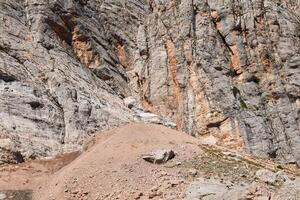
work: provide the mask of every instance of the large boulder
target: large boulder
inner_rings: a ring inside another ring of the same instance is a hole
[[[170,160],[174,158],[175,156],[175,154],[173,150],[159,149],[155,150],[153,150],[153,151],[147,154],[144,154],[142,157],[144,160],[150,162],[150,163],[159,164],[165,163]]]

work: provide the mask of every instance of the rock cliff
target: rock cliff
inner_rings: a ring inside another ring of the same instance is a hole
[[[0,141],[0,148],[12,151],[13,155],[19,152],[25,159],[53,155],[66,151],[79,150],[83,139],[97,131],[125,124],[135,119],[136,109],[129,109],[122,100],[132,95],[145,111],[155,113],[177,124],[177,128],[197,137],[214,139],[218,145],[245,150],[257,156],[268,157],[287,163],[300,163],[300,130],[299,126],[300,100],[300,0],[241,0],[229,1],[209,0],[76,0],[0,0]]]

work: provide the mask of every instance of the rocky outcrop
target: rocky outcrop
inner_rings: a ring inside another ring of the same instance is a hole
[[[8,1],[0,0],[0,129],[0,138],[15,138],[16,144],[25,158],[51,155],[80,148],[83,139],[97,131],[117,126],[134,120],[136,114],[123,103],[122,99],[129,96],[134,96],[147,112],[153,112],[175,122],[178,128],[194,136],[203,137],[209,136],[216,138],[217,144],[237,149],[244,149],[253,154],[289,163],[300,162],[300,149],[299,117],[300,43],[299,30],[300,26],[299,1],[269,1],[265,0],[211,1],[194,0],[190,1],[160,0],[139,1],[133,0],[82,0],[78,1],[46,0]]]
[[[124,106],[122,100],[118,98],[118,91],[114,90],[94,73],[89,65],[91,50],[97,50],[86,45],[92,45],[84,34],[91,33],[81,27],[80,32],[78,28],[82,22],[92,27],[93,21],[87,20],[87,16],[77,17],[75,4],[55,1],[51,2],[45,1],[0,1],[1,13],[0,68],[0,112],[1,118],[0,127],[4,130],[1,134],[18,137],[21,153],[27,158],[34,158],[38,156],[47,156],[78,148],[82,139],[100,129],[104,129],[126,123],[132,118]],[[81,11],[88,15],[90,12]],[[94,34],[95,40],[98,36]],[[103,66],[108,66],[107,62]]]
[[[150,1],[150,10],[146,20],[138,29],[137,41],[138,47],[135,58],[134,68],[136,76],[130,79],[136,82],[137,93],[145,107],[154,112],[164,115],[177,122],[178,128],[198,137],[213,136],[218,140],[217,144],[238,149],[245,149],[249,152],[259,156],[272,158],[291,163],[299,162],[299,144],[300,140],[299,123],[299,82],[300,78],[299,63],[299,50],[300,45],[299,32],[299,1],[265,1],[261,0],[249,1],[175,1]]]
[[[1,21],[0,30],[0,105],[0,138],[11,138],[26,159],[31,158],[50,156],[63,152],[72,151],[79,149],[84,138],[98,131],[122,125],[134,120],[134,115],[124,104],[122,98],[130,94],[125,67],[120,63],[116,49],[122,42],[120,37],[108,33],[105,24],[115,21],[104,13],[110,11],[114,6],[107,2],[63,1],[33,1],[0,1],[0,17]]]
[[[207,200],[230,199],[234,200],[245,199],[264,200],[273,199],[280,200],[280,199],[284,200],[291,199],[297,199],[299,190],[295,188],[299,188],[299,181],[293,181],[295,182],[289,180],[281,186],[281,188],[274,191],[267,186],[262,184],[256,183],[252,183],[246,186],[235,186],[229,183],[222,183],[218,180],[211,179],[207,180],[199,178],[201,180],[192,183],[188,188],[185,195],[185,200],[189,200],[200,199]]]

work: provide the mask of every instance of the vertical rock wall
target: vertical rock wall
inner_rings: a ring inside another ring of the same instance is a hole
[[[299,16],[299,1],[264,1],[260,0],[218,1],[174,1],[150,1],[150,13],[139,29],[138,36],[138,49],[134,69],[137,75],[137,81],[138,95],[144,105],[154,112],[164,115],[176,121],[179,128],[191,134],[205,138],[215,138],[218,144],[227,146],[231,148],[243,148],[254,154],[293,163],[299,160],[299,144],[300,140],[299,123],[299,85],[300,81],[299,58],[300,43],[299,32],[300,25]]]
[[[205,140],[214,140],[217,144],[236,149],[244,149],[253,154],[290,163],[300,162],[300,136],[299,127],[300,99],[300,2],[296,0],[278,0],[274,1],[260,0],[141,0],[82,0],[78,1],[46,0],[16,0],[10,1],[0,0],[0,117],[1,138],[13,140],[16,149],[21,149],[26,157],[37,155],[45,156],[59,152],[62,148],[75,150],[86,136],[100,130],[120,125],[132,121],[132,114],[123,104],[121,99],[128,96],[134,96],[146,110],[162,115],[176,123],[179,129]]]

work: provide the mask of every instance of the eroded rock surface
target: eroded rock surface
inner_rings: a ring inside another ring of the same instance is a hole
[[[287,163],[300,163],[299,101],[300,59],[300,4],[299,0],[287,1],[252,0],[224,1],[213,0],[209,1],[196,0],[188,1],[166,0],[125,0],[68,0],[26,0],[0,0],[0,136],[4,138],[12,138],[25,158],[51,155],[80,148],[83,139],[97,131],[121,125],[134,120],[135,113],[124,104],[123,98],[133,96],[146,112],[155,113],[175,122],[178,129],[199,137],[211,135],[217,138],[217,144],[237,149],[245,149],[249,152],[262,157],[269,157]]]

